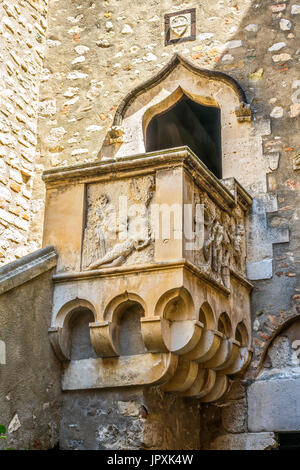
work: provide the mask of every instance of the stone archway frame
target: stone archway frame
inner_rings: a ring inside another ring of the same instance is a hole
[[[71,358],[71,323],[74,312],[81,308],[87,309],[92,312],[95,320],[96,318],[96,310],[93,304],[85,299],[76,298],[67,302],[61,307],[56,316],[54,320],[54,326],[48,329],[49,338],[54,351],[59,360],[64,361],[69,361]]]
[[[92,344],[97,354],[101,357],[110,357],[119,356],[120,352],[119,347],[119,322],[123,307],[125,307],[130,303],[134,303],[140,305],[143,310],[145,315],[147,314],[147,306],[144,300],[137,294],[125,291],[121,294],[115,296],[107,302],[103,315],[103,321],[99,322],[90,323],[90,331]]]
[[[127,110],[133,101],[146,91],[151,89],[166,79],[169,74],[179,65],[181,65],[188,71],[192,72],[198,76],[206,78],[208,80],[218,81],[231,87],[234,91],[238,98],[239,104],[247,107],[248,103],[246,95],[244,91],[237,81],[225,73],[218,71],[204,69],[196,65],[178,53],[175,53],[169,62],[156,74],[146,81],[139,85],[127,94],[118,106],[114,117],[113,126],[120,126],[122,123]]]
[[[100,158],[111,158],[118,159],[127,158],[134,155],[145,153],[145,130],[152,117],[173,105],[185,94],[191,99],[204,105],[217,107],[221,108],[222,130],[222,140],[223,144],[222,153],[225,157],[230,152],[242,151],[245,138],[245,125],[242,131],[239,126],[241,122],[246,122],[247,134],[250,138],[250,129],[251,111],[245,93],[236,81],[231,77],[221,72],[202,69],[198,67],[179,54],[175,54],[168,64],[157,74],[131,91],[121,102],[116,112],[112,126],[107,135],[100,153]]]
[[[148,108],[143,117],[142,122],[144,142],[146,143],[146,135],[148,126],[153,118],[154,117],[170,109],[178,103],[183,96],[187,97],[191,100],[197,103],[207,107],[214,107],[220,109],[219,103],[213,98],[194,94],[189,93],[189,91],[183,88],[179,85],[170,95],[160,102]]]
[[[275,326],[274,324],[266,322],[271,329],[273,330],[271,335],[264,343],[261,349],[257,355],[258,362],[255,375],[258,375],[261,371],[270,346],[271,346],[276,337],[280,335],[283,331],[291,326],[295,322],[300,319],[300,315],[293,312],[291,312],[288,318],[278,318],[279,324]]]

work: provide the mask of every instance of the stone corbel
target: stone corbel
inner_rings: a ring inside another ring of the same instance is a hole
[[[181,357],[179,357],[178,364],[177,368],[173,377],[160,388],[165,392],[183,392],[191,388],[197,377],[198,371],[198,365],[194,362],[185,360]]]
[[[164,342],[162,332],[162,326],[161,322],[162,320],[160,316],[155,316],[151,317],[141,317],[141,330],[144,343],[147,350],[154,353],[161,352],[169,352]]]
[[[203,366],[203,367],[212,369],[217,370],[221,369],[231,358],[233,353],[233,345],[231,340],[227,338],[223,335],[223,337],[221,340],[220,345],[217,351],[213,357],[201,365]]]
[[[252,349],[247,347],[239,347],[235,359],[228,364],[227,367],[222,370],[222,373],[229,375],[233,375],[236,374],[243,372],[247,367],[251,360],[252,356]]]
[[[235,113],[239,122],[251,122],[251,119],[252,115],[250,105],[243,102],[239,104],[241,105],[237,107],[236,108]]]
[[[212,359],[217,352],[220,346],[223,337],[222,333],[217,331],[204,329],[200,338],[194,349],[189,352],[189,353],[185,355],[185,360],[192,360],[198,363],[204,363]]]
[[[52,347],[57,357],[61,361],[69,361],[71,352],[71,340],[69,330],[65,328],[57,327],[52,327],[48,329],[49,339]]]
[[[89,324],[90,330],[90,336],[93,347],[96,353],[101,357],[110,357],[119,356],[118,331],[118,325],[113,322],[105,321],[103,322],[95,322]]]
[[[216,376],[213,387],[212,387],[211,391],[203,396],[200,401],[203,403],[208,403],[213,402],[217,400],[223,396],[226,391],[228,387],[228,382],[229,380],[227,376],[223,374],[217,372]]]
[[[125,143],[123,138],[124,134],[124,129],[120,126],[112,126],[108,131],[108,132],[105,139],[105,144],[108,145],[113,145]]]
[[[167,347],[169,351],[180,356],[184,355],[185,356],[195,349],[201,338],[204,326],[200,321],[192,320],[174,321],[170,321],[166,319],[162,319],[162,335],[164,342]]]
[[[99,156],[107,159],[114,158],[117,151],[121,146],[124,142],[124,131],[122,127],[118,126],[112,126],[108,131],[106,136],[101,150]]]
[[[198,373],[196,379],[190,388],[184,392],[181,393],[182,396],[189,397],[200,398],[209,392],[213,386],[215,381],[216,373],[210,369],[206,369],[198,368]]]
[[[215,367],[215,370],[222,371],[222,373],[226,373],[224,371],[232,367],[235,363],[239,356],[240,343],[234,339],[231,338],[227,341],[231,344],[230,353],[227,358],[228,359],[218,366]]]

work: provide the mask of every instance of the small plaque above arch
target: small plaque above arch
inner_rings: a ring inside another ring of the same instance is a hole
[[[192,41],[196,39],[196,9],[195,8],[191,9],[188,9],[172,13],[165,14],[165,46],[181,42],[188,41]]]

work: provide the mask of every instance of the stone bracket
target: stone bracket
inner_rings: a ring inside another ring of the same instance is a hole
[[[118,357],[119,358],[107,358],[85,359],[76,361],[72,361],[65,365],[62,382],[62,390],[68,390],[99,389],[124,387],[158,385],[167,381],[172,377],[176,369],[178,361],[178,357],[172,354],[157,354],[147,353],[139,355]]]

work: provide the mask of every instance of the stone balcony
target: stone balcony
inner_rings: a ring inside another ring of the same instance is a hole
[[[51,170],[44,173],[47,191],[44,233],[44,245],[54,245],[59,255],[55,282],[52,322],[49,334],[54,350],[64,364],[62,386],[64,390],[97,389],[157,385],[165,392],[175,392],[188,397],[196,397],[205,403],[217,400],[226,392],[230,378],[246,369],[251,356],[250,292],[252,287],[245,276],[247,215],[251,205],[251,198],[235,179],[218,180],[187,147]],[[83,343],[78,342],[80,353],[74,353],[73,333],[81,313],[89,319],[84,328],[89,329],[92,353],[82,353],[89,339],[83,329],[79,336]],[[166,231],[164,217],[170,221]]]

